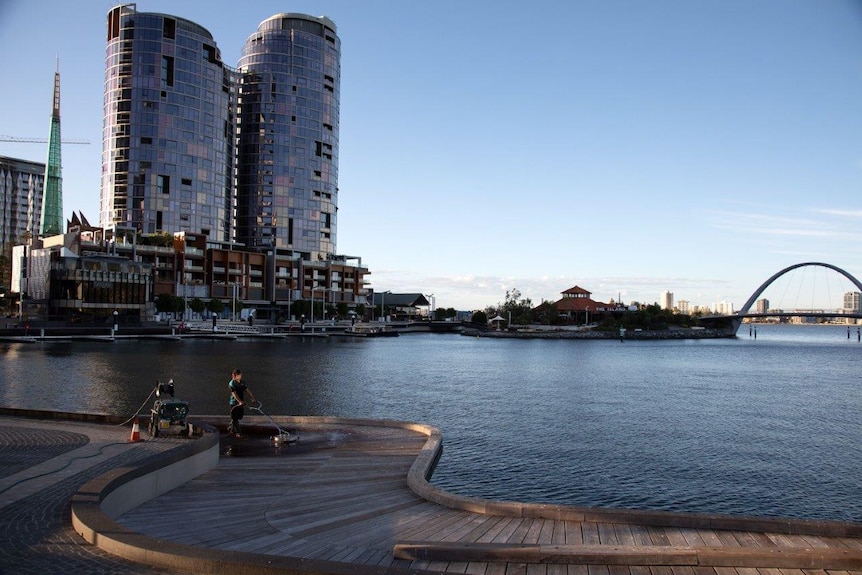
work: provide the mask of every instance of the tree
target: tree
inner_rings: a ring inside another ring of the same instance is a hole
[[[155,302],[156,311],[160,313],[171,313],[175,310],[174,296],[170,294],[160,294],[157,298]]]
[[[12,259],[11,255],[12,247],[11,242],[3,247],[0,257],[0,310],[8,314],[11,310],[12,301],[11,294],[11,277]]]
[[[164,247],[173,247],[174,243],[174,238],[172,234],[165,232],[160,232],[158,233],[150,234],[141,237],[142,243],[148,245]]]
[[[10,242],[4,246],[0,255],[0,287],[6,292],[11,291],[12,267],[12,246]]]
[[[310,305],[309,301],[305,300],[298,300],[292,303],[292,313],[297,319],[304,315],[307,319],[311,316],[309,315]]]
[[[216,298],[212,298],[207,304],[207,309],[212,313],[216,315],[221,314],[225,307],[223,302]]]
[[[488,317],[486,313],[480,310],[473,313],[471,320],[474,323],[485,325],[487,325],[488,321]]]
[[[184,316],[185,308],[186,307],[184,298],[178,297],[173,297],[173,307],[172,311],[174,312],[176,318],[177,313],[181,316]]]
[[[338,302],[335,307],[335,310],[338,318],[345,318],[348,314],[349,310],[348,306],[346,302]]]
[[[556,325],[560,323],[559,315],[555,302],[546,301],[536,308],[536,317],[539,322],[544,325]]]
[[[500,307],[502,312],[501,315],[510,315],[513,322],[523,325],[528,324],[532,321],[532,301],[528,298],[522,298],[521,292],[516,288],[511,290],[507,290],[504,303]]]
[[[188,307],[196,314],[200,315],[206,308],[206,305],[200,298],[196,297],[192,299]]]

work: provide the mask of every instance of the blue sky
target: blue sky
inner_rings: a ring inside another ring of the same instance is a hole
[[[335,21],[342,44],[338,252],[361,257],[375,289],[433,294],[437,306],[472,310],[501,302],[510,288],[539,303],[577,284],[593,292],[594,299],[655,302],[666,289],[698,306],[730,301],[738,308],[763,281],[784,267],[804,261],[825,261],[862,277],[862,200],[862,2],[854,0],[597,1],[593,0],[477,1],[344,0],[253,2],[151,0],[136,3],[139,11],[170,13],[196,22],[211,31],[226,63],[236,65],[244,40],[269,16],[286,11],[328,16]],[[94,1],[0,0],[0,52],[4,57],[4,85],[0,93],[0,135],[47,138],[55,58],[60,57],[63,138],[90,140],[90,145],[66,145],[63,150],[63,189],[66,218],[75,210],[98,222],[106,12],[115,4]],[[814,295],[824,284],[842,279],[815,279],[805,305],[782,299],[783,307],[841,307],[834,294]],[[45,146],[0,142],[0,155],[45,161]]]

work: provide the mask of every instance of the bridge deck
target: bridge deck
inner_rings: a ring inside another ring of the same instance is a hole
[[[421,499],[407,487],[406,474],[427,438],[419,433],[389,427],[333,427],[302,430],[299,443],[277,450],[264,440],[249,439],[223,443],[219,466],[199,478],[122,516],[118,521],[131,529],[157,538],[201,547],[346,562],[359,571],[361,566],[393,566],[434,571],[492,575],[513,573],[535,575],[813,575],[825,570],[782,567],[780,558],[760,568],[710,567],[679,563],[672,551],[709,548],[730,551],[755,550],[788,553],[801,550],[832,550],[862,558],[862,539],[645,526],[631,523],[589,522],[495,516],[450,509]],[[556,563],[534,563],[510,552],[525,544],[558,545]],[[393,549],[399,542],[431,542],[428,559],[395,559]],[[502,544],[485,557],[463,553],[451,545],[467,543]],[[630,558],[636,548],[653,559],[651,567]],[[606,558],[599,553],[590,565],[584,564],[584,551],[607,550]],[[657,546],[669,551],[666,561],[654,552]],[[829,570],[830,575],[847,575],[855,571]]]

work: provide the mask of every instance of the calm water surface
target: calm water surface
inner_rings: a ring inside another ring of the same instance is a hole
[[[188,401],[196,414],[227,414],[229,370],[238,366],[267,413],[383,418],[418,421],[441,428],[445,451],[431,481],[448,490],[493,499],[584,505],[862,521],[862,439],[860,375],[862,349],[854,327],[849,340],[845,326],[760,326],[755,340],[744,326],[733,340],[640,342],[553,340],[500,340],[422,333],[378,340],[301,340],[0,344],[0,405],[131,415],[141,407],[148,411],[155,380],[174,378],[178,397]]]

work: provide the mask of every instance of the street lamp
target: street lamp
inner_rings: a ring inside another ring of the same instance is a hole
[[[381,315],[383,323],[386,323],[385,302],[385,295],[388,294],[392,294],[391,290],[386,290],[388,291],[381,292]]]
[[[235,312],[237,293],[237,289],[238,287],[235,281],[231,284],[232,288],[232,293],[231,310],[232,312],[231,317],[231,321],[236,321]]]
[[[326,292],[326,288],[323,286],[314,286],[311,291],[312,292],[311,296],[311,316],[312,334],[314,331],[314,292],[320,290]],[[325,299],[325,292],[323,296]]]

